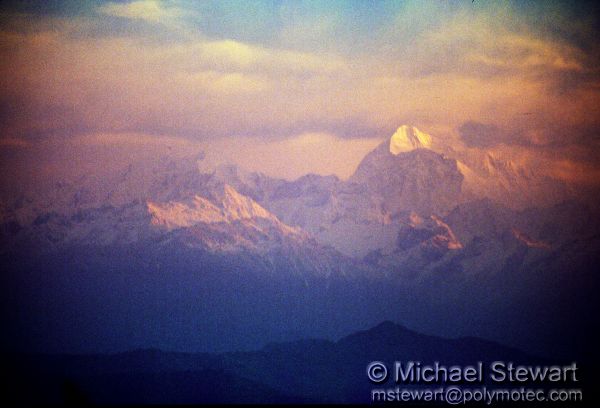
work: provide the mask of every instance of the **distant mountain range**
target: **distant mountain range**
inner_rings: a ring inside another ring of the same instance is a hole
[[[21,404],[79,402],[107,404],[213,403],[369,403],[372,388],[395,387],[393,379],[382,385],[371,384],[366,375],[367,365],[373,361],[383,361],[391,370],[395,361],[431,364],[437,361],[444,365],[474,365],[483,361],[485,368],[495,361],[513,362],[520,365],[547,364],[560,364],[559,360],[545,360],[496,343],[470,337],[450,339],[424,335],[387,321],[368,330],[356,332],[337,341],[317,340],[306,340],[284,343],[272,343],[257,351],[214,354],[202,353],[179,353],[145,349],[116,354],[54,355],[17,354],[2,358],[8,364],[6,372],[11,374],[9,391],[1,396],[4,401],[17,401]],[[587,387],[591,382],[589,378],[576,386]],[[579,371],[584,371],[585,364],[580,365]]]
[[[540,195],[547,190],[560,195],[564,186],[492,155],[468,164],[432,149],[432,137],[411,126],[404,126],[367,155],[348,180],[310,174],[293,181],[248,172],[230,165],[205,170],[201,159],[133,163],[103,180],[89,175],[73,183],[61,182],[42,190],[2,199],[0,210],[0,261],[5,271],[2,288],[7,347],[51,351],[113,351],[141,347],[215,351],[256,348],[270,341],[315,337],[333,338],[386,318],[403,321],[422,331],[451,335],[475,334],[549,354],[581,352],[587,342],[582,333],[592,325],[582,316],[596,304],[600,230],[595,212],[569,195],[546,206],[521,208],[509,204],[526,194]]]
[[[505,223],[511,223],[517,213],[500,201],[487,197],[490,180],[502,186],[490,189],[515,201],[526,192],[533,193],[540,182],[532,173],[489,155],[485,156],[478,170],[430,149],[431,137],[413,127],[401,126],[390,140],[382,143],[364,158],[352,176],[345,182],[334,176],[308,175],[293,181],[272,178],[259,173],[249,173],[232,166],[220,166],[213,171],[202,172],[194,160],[169,160],[153,163],[135,163],[107,179],[84,178],[74,183],[59,183],[46,189],[3,200],[0,209],[2,249],[6,251],[23,243],[45,248],[76,244],[110,245],[135,242],[149,237],[168,234],[174,230],[194,230],[197,239],[201,230],[206,230],[204,248],[228,251],[254,248],[263,252],[267,248],[252,239],[272,241],[307,241],[313,237],[319,245],[330,246],[348,256],[361,258],[373,251],[389,252],[397,248],[397,242],[409,227],[416,228],[415,219],[434,220],[435,228],[443,228],[451,236],[449,249],[463,248],[460,234],[454,234],[452,228],[464,229],[455,209],[469,205],[477,207],[480,200],[489,200],[484,205]],[[543,220],[533,225],[520,225],[513,235],[522,241],[539,242]],[[571,231],[581,236],[598,231],[598,222],[585,223],[586,231]],[[573,214],[590,213],[582,203],[577,207],[570,199]],[[480,180],[480,196],[473,192],[474,187],[466,184]],[[567,239],[573,235],[563,233],[548,239]],[[443,220],[452,213],[452,226]],[[554,191],[561,191],[561,183],[555,182]],[[215,240],[217,235],[224,241],[220,244]],[[420,229],[429,228],[420,222]]]

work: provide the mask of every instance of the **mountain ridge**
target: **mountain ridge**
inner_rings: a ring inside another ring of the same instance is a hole
[[[363,160],[354,179],[308,175],[290,182],[228,166],[202,173],[196,160],[178,162],[168,159],[127,167],[115,177],[102,180],[104,188],[63,183],[43,202],[21,196],[3,204],[0,226],[1,258],[6,270],[2,296],[19,304],[17,309],[6,308],[11,341],[30,348],[119,350],[137,343],[215,350],[252,347],[265,341],[294,339],[313,334],[331,337],[384,318],[397,319],[401,313],[411,326],[423,332],[450,334],[475,334],[522,346],[546,338],[545,350],[577,351],[589,322],[572,316],[575,310],[583,316],[595,299],[594,267],[598,262],[598,222],[593,212],[576,201],[519,211],[490,198],[467,200],[462,193],[464,184],[457,160],[424,147],[393,155],[386,139]],[[222,316],[230,323],[224,327],[216,324]],[[522,311],[536,311],[535,320]],[[47,337],[36,335],[43,326]],[[195,337],[197,327],[202,327],[202,335]],[[555,335],[559,329],[570,333]]]
[[[385,321],[369,329],[349,334],[336,341],[313,339],[268,345],[256,351],[219,353],[193,353],[167,352],[155,349],[140,349],[113,354],[97,355],[36,355],[26,354],[12,355],[8,362],[13,371],[17,373],[17,385],[8,395],[9,400],[15,391],[23,387],[34,388],[38,392],[25,394],[31,398],[50,398],[57,403],[62,397],[52,389],[61,385],[55,379],[59,377],[66,379],[90,401],[104,401],[113,403],[134,402],[158,402],[168,394],[170,401],[200,402],[205,400],[227,401],[227,395],[220,395],[223,391],[235,392],[237,402],[256,400],[256,393],[248,393],[246,384],[240,385],[239,377],[256,388],[263,402],[299,401],[340,402],[369,402],[371,385],[364,370],[371,361],[419,361],[427,364],[437,360],[442,364],[474,364],[479,361],[486,362],[509,359],[519,364],[549,364],[548,360],[542,359],[496,343],[476,338],[464,338],[450,339],[420,334],[390,321]],[[186,374],[176,376],[185,386],[173,387],[171,381],[154,382],[153,378],[168,378],[176,373]],[[140,382],[158,387],[160,393],[139,394]],[[222,387],[207,388],[201,385],[216,376],[222,380]],[[132,387],[115,389],[114,380],[128,378]]]

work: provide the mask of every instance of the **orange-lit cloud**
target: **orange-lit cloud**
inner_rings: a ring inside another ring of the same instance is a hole
[[[567,25],[561,13],[545,10],[547,23],[528,18],[508,4],[459,6],[437,3],[407,2],[388,12],[379,10],[358,19],[349,10],[330,5],[328,9],[299,15],[294,4],[286,4],[271,14],[278,24],[259,20],[261,9],[238,16],[237,21],[228,10],[221,21],[215,19],[222,5],[145,1],[107,2],[78,15],[51,15],[4,11],[0,32],[0,126],[4,147],[23,140],[21,147],[59,136],[55,143],[85,135],[136,134],[132,140],[182,138],[195,145],[212,145],[225,151],[227,146],[245,146],[249,164],[263,162],[268,172],[280,165],[255,158],[289,155],[288,167],[278,171],[289,177],[307,171],[347,175],[358,153],[344,155],[339,152],[360,152],[404,123],[413,123],[433,135],[441,148],[458,150],[470,148],[495,149],[500,143],[514,155],[549,158],[545,149],[553,149],[555,158],[568,146],[589,144],[600,125],[600,76],[594,60],[598,48],[590,42],[585,46],[552,33],[554,23],[576,38],[590,38],[591,25],[579,20]],[[466,123],[479,123],[495,131],[472,135],[467,147],[457,130]],[[241,35],[234,27],[263,27],[263,32]],[[556,174],[580,171],[576,164]],[[103,136],[102,143],[110,144],[112,139]],[[230,22],[231,31],[221,30]]]
[[[115,2],[108,2],[98,7],[98,11],[103,14],[131,19],[137,19],[156,23],[167,20],[174,19],[181,17],[182,11],[175,7],[164,7],[169,2],[165,2],[154,0],[138,0],[127,3]]]

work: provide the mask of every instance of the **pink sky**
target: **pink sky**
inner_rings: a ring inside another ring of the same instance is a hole
[[[0,27],[0,148],[5,156],[34,157],[37,166],[43,159],[83,154],[99,146],[133,154],[150,151],[211,152],[211,157],[291,179],[307,172],[348,176],[364,154],[406,122],[432,134],[440,148],[458,150],[470,155],[490,151],[533,165],[558,178],[594,184],[598,181],[598,133],[600,117],[600,82],[598,74],[595,15],[573,14],[567,4],[526,9],[513,4],[493,4],[408,2],[384,10],[383,3],[369,10],[360,10],[361,4],[352,2],[322,6],[286,2],[276,8],[260,2],[250,12],[243,3],[226,6],[211,3],[195,6],[187,3],[144,0],[121,3],[108,2],[78,10],[45,11],[43,4],[37,10],[3,9]],[[485,136],[466,134],[465,123],[475,123]]]

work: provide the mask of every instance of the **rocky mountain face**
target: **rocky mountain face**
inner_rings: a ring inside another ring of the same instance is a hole
[[[468,163],[458,161],[459,170],[464,175],[463,192],[464,196],[471,200],[485,197],[512,209],[523,209],[535,206],[547,207],[573,198],[575,195],[571,189],[565,182],[540,174],[533,168],[518,164],[513,161],[488,152],[482,156],[468,158]]]
[[[227,183],[254,199],[288,225],[297,226],[314,236],[317,241],[332,246],[348,256],[361,257],[372,251],[393,246],[400,227],[412,210],[426,217],[436,214],[445,214],[460,201],[462,177],[455,161],[426,148],[429,136],[411,128],[403,133],[397,132],[392,139],[384,142],[365,157],[349,180],[343,181],[334,176],[307,175],[294,181],[277,180],[257,173],[247,173],[232,166],[220,167],[210,174],[207,184]],[[402,140],[410,134],[412,139]]]
[[[240,194],[226,183],[219,188],[211,190],[209,194],[213,200],[196,195],[190,198],[179,201],[170,201],[166,203],[159,203],[147,202],[147,209],[151,216],[150,225],[165,231],[178,231],[178,236],[183,237],[185,242],[191,245],[197,245],[211,251],[233,252],[245,249],[251,249],[267,253],[269,241],[274,245],[281,244],[287,241],[301,244],[309,239],[308,235],[298,228],[294,228],[282,223],[279,219],[250,198]]]
[[[458,170],[455,160],[447,158],[430,150],[421,148],[396,154],[391,153],[389,144],[385,142],[365,157],[349,180],[349,184],[364,187],[368,196],[377,197],[385,210],[391,217],[402,211],[418,209],[422,214],[445,213],[455,206],[459,199],[463,177]]]

